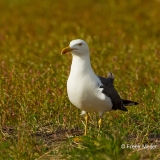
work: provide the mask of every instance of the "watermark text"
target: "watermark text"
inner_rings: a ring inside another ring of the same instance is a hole
[[[135,150],[140,149],[152,149],[150,150],[155,149],[157,148],[157,145],[151,144],[121,144],[121,148],[124,149],[131,149]]]

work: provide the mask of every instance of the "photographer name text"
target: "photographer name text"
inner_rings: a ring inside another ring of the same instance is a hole
[[[123,149],[136,149],[134,150],[139,149],[156,149],[157,147],[157,145],[151,144],[122,144],[121,147]]]

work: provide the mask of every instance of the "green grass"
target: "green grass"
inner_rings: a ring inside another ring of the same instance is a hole
[[[125,159],[156,159],[160,158],[160,64],[160,22],[159,18],[160,12],[160,4],[159,0],[145,1],[134,0],[108,1],[101,0],[97,1],[86,0],[76,1],[71,0],[57,1],[48,0],[44,1],[32,0],[4,0],[0,2],[0,101],[0,159],[91,159]],[[115,74],[115,87],[123,98],[138,101],[140,104],[134,107],[128,107],[128,112],[115,111],[104,114],[103,121],[103,127],[99,137],[97,139],[98,132],[97,125],[98,115],[94,113],[90,113],[89,134],[80,141],[76,142],[71,135],[82,135],[84,127],[83,124],[84,120],[83,116],[80,116],[80,111],[69,102],[66,91],[66,82],[69,74],[72,56],[70,55],[60,55],[61,50],[68,45],[70,41],[79,38],[83,39],[89,44],[91,55],[92,66],[94,70],[98,75],[105,76],[109,70]],[[150,145],[153,144],[157,145],[156,149],[121,149],[121,144],[139,145],[146,144]]]

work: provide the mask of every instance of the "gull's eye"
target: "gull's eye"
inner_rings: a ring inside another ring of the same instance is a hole
[[[78,43],[79,46],[82,46],[82,43]]]

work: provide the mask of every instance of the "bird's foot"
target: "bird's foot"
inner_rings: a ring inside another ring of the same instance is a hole
[[[82,138],[83,139],[81,136],[75,136],[77,137],[73,137],[72,141],[73,139],[73,142],[78,143],[82,142]]]
[[[84,137],[88,137],[88,136],[84,134],[80,136],[76,136],[72,138],[73,142],[77,143],[84,142],[82,141],[86,138]]]

